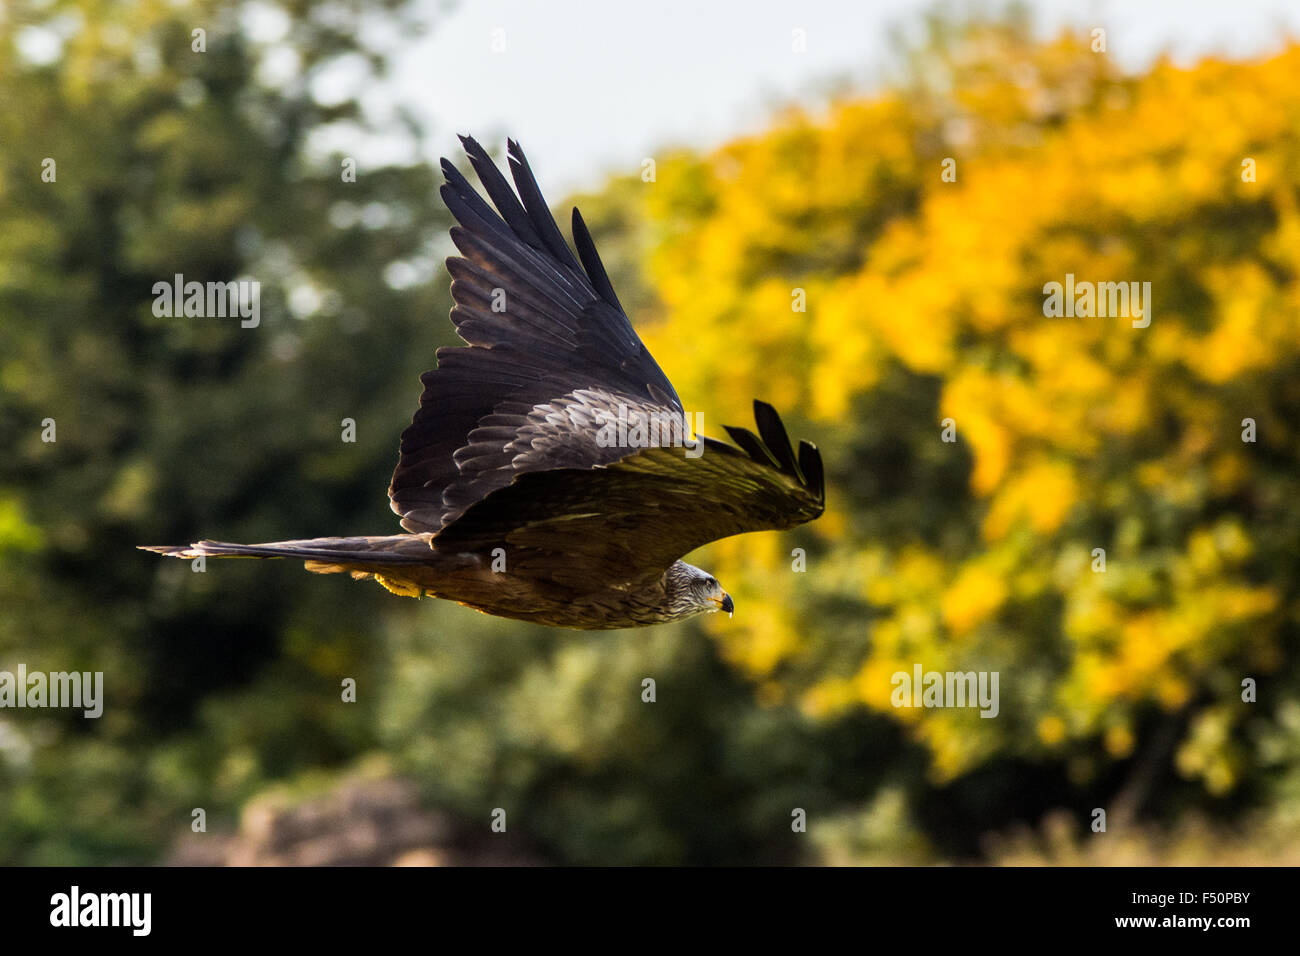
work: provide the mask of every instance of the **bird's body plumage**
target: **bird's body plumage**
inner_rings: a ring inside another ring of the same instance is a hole
[[[407,534],[236,545],[213,542],[153,550],[179,557],[297,557],[314,571],[375,578],[393,593],[443,597],[495,615],[562,627],[597,629],[643,626],[732,606],[710,575],[679,559],[711,540],[749,531],[789,528],[818,517],[825,506],[821,455],[804,441],[796,454],[774,409],[755,401],[757,432],[727,427],[737,446],[691,435],[679,397],[624,315],[577,209],[572,218],[577,257],[565,243],[518,145],[511,141],[509,159],[518,195],[474,139],[462,139],[495,211],[445,159],[443,197],[458,223],[450,233],[462,256],[449,258],[456,330],[467,345],[438,349],[438,368],[424,374],[420,407],[404,433],[388,496]],[[620,417],[677,424],[673,443],[612,443],[602,428]]]

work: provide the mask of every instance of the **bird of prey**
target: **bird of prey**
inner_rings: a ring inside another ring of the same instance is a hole
[[[388,498],[406,534],[318,538],[247,545],[203,541],[187,546],[146,548],[173,557],[299,558],[310,571],[375,579],[394,594],[445,598],[490,614],[576,630],[626,628],[679,620],[704,612],[733,611],[733,601],[711,574],[680,559],[708,542],[742,532],[793,528],[824,512],[824,469],[817,447],[801,440],[797,455],[774,408],[755,400],[756,431],[725,427],[735,444],[680,433],[686,414],[673,386],[642,343],[619,302],[578,209],[571,214],[576,257],[557,227],[520,147],[508,140],[508,161],[515,189],[474,139],[461,137],[469,159],[495,210],[445,157],[441,195],[457,222],[450,234],[461,255],[449,257],[454,326],[465,345],[438,349],[437,368],[424,374],[420,405],[403,435]],[[649,441],[645,422],[679,422],[669,441]],[[614,428],[615,421],[639,423],[644,427]]]

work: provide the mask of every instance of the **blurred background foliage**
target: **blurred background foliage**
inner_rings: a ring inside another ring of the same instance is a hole
[[[1260,62],[1159,63],[1140,77],[1122,74],[1081,35],[1036,41],[1023,14],[966,22],[935,15],[893,87],[774,117],[770,129],[712,152],[658,155],[653,183],[634,171],[579,199],[624,303],[705,432],[748,421],[752,396],[776,403],[794,434],[818,441],[828,466],[829,513],[799,531],[723,541],[696,555],[736,597],[738,616],[641,631],[589,635],[542,630],[273,563],[213,562],[204,573],[133,550],[135,544],[383,532],[397,527],[382,493],[436,346],[449,343],[446,217],[430,165],[364,168],[348,183],[319,135],[367,125],[356,101],[321,103],[312,80],[345,57],[383,75],[385,51],[365,45],[362,18],[420,27],[404,2],[277,3],[285,29],[274,42],[250,39],[247,3],[12,3],[0,25],[0,670],[104,670],[107,702],[98,722],[60,711],[0,711],[0,863],[163,862],[204,807],[212,832],[233,831],[253,807],[308,799],[360,774],[414,781],[423,804],[478,831],[504,807],[511,836],[532,858],[563,863],[935,862],[1300,862],[1300,487],[1300,46]],[[177,273],[199,281],[252,277],[262,282],[262,323],[154,317],[152,285]],[[1002,711],[893,709],[890,676],[919,662],[928,670],[998,670]],[[1044,318],[1042,285],[1065,278],[1152,282],[1155,312],[1146,330],[1122,318]],[[1087,830],[1094,807],[1111,814],[1105,836]],[[808,811],[808,834],[791,832],[794,807]],[[358,680],[357,703],[339,700],[345,677]],[[357,442],[340,442],[341,419],[355,419]],[[1246,677],[1258,681],[1258,703],[1241,701]],[[1257,421],[1258,442],[1242,442],[1242,419]],[[194,27],[206,28],[206,54],[192,52]],[[657,702],[641,701],[643,678],[657,681]],[[57,160],[57,181],[41,181],[44,158]]]

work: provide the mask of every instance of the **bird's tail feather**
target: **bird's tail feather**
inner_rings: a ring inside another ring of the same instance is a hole
[[[317,538],[253,544],[240,544],[203,540],[187,546],[140,546],[140,549],[183,559],[191,559],[201,557],[270,558],[298,558],[310,561],[341,562],[362,562],[368,565],[402,565],[428,563],[432,556],[428,535],[401,534],[384,536]]]

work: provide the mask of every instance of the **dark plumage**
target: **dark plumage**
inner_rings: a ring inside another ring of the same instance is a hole
[[[565,627],[596,629],[656,624],[718,609],[732,611],[731,600],[711,576],[679,559],[702,544],[742,532],[790,528],[818,517],[824,508],[824,471],[816,446],[800,441],[797,455],[774,408],[755,400],[756,431],[726,427],[737,446],[701,437],[702,449],[664,442],[647,448],[609,441],[616,419],[682,423],[684,412],[679,397],[624,315],[582,217],[572,211],[576,257],[561,235],[519,146],[508,142],[514,190],[477,141],[461,138],[495,211],[446,158],[441,195],[457,221],[450,234],[462,256],[447,259],[455,305],[450,315],[465,346],[438,349],[438,368],[424,374],[420,406],[403,434],[388,497],[407,534],[375,537],[325,538],[242,546],[205,541],[189,546],[146,549],[177,557],[297,557],[311,570],[375,578],[393,593],[447,598],[491,614]]]

